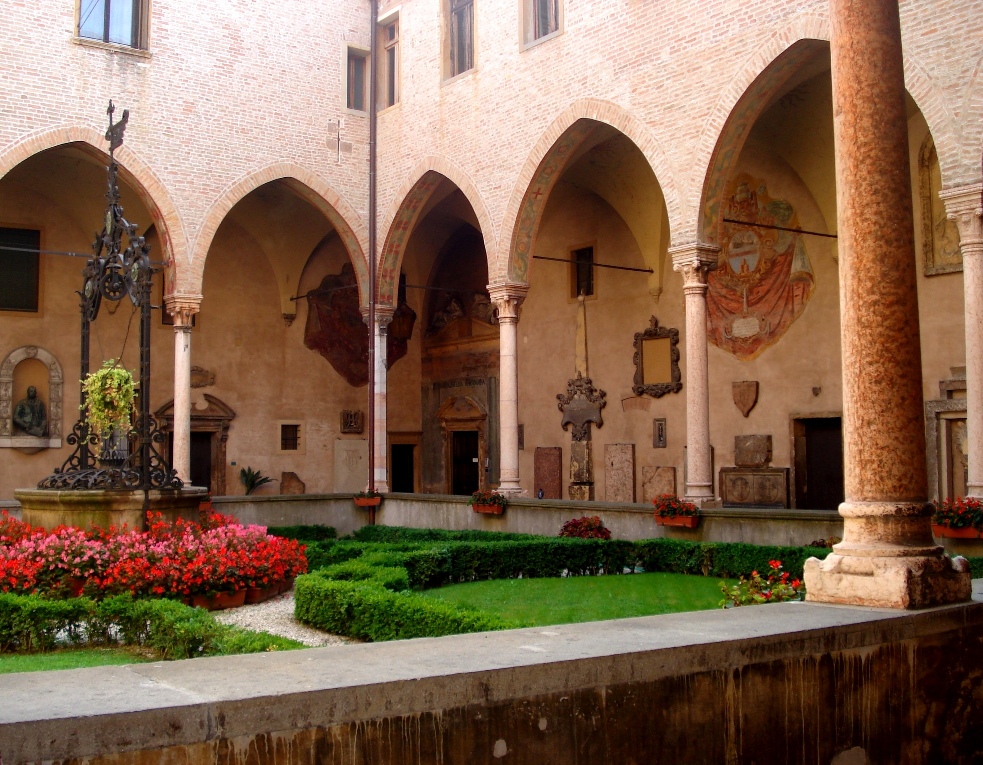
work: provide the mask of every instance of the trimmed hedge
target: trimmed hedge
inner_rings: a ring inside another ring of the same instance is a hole
[[[474,530],[459,530],[427,529],[392,526],[370,525],[361,528],[352,533],[350,538],[360,542],[381,543],[414,542],[482,541],[507,541],[551,538],[528,534]]]
[[[371,582],[335,581],[311,574],[298,577],[295,586],[295,616],[304,623],[334,633],[372,641],[383,641],[507,629],[518,626],[492,615],[463,609],[424,598],[409,592],[393,592]]]
[[[85,643],[109,645],[120,644],[145,646],[154,650],[164,659],[180,659],[200,656],[280,650],[303,647],[301,643],[265,633],[250,632],[218,623],[208,612],[171,600],[134,599],[130,594],[111,597],[97,603],[87,598],[48,600],[36,595],[0,594],[0,652],[20,651],[29,652],[51,650],[62,635],[75,645]]]
[[[306,542],[315,541],[332,540],[337,538],[337,532],[333,526],[316,525],[284,526],[273,526],[267,527],[267,533],[278,537]]]
[[[751,575],[751,571],[768,572],[770,560],[780,560],[792,578],[802,578],[804,562],[810,557],[824,558],[832,552],[829,548],[778,546],[760,546],[741,543],[705,543],[671,539],[655,539],[634,542],[638,564],[643,570],[729,578]]]
[[[409,579],[407,569],[401,566],[388,566],[374,565],[363,558],[332,565],[317,571],[317,575],[325,579],[340,581],[358,581],[373,582],[391,591],[404,591],[410,589]]]

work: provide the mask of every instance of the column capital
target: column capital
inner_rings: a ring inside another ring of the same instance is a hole
[[[376,305],[375,310],[375,318],[376,324],[383,333],[386,330],[393,319],[395,307],[386,305]],[[369,325],[369,308],[366,306],[359,309],[365,324]]]
[[[517,321],[519,308],[528,293],[529,285],[522,283],[504,283],[493,285],[488,285],[487,287],[491,301],[495,304],[498,311],[500,321]]]
[[[175,293],[164,297],[165,307],[174,320],[175,331],[187,331],[191,329],[193,316],[199,312],[203,296],[199,294]]]
[[[701,242],[693,242],[686,244],[670,247],[668,251],[672,261],[672,269],[683,274],[685,286],[705,285],[708,272],[717,268],[720,246]]]
[[[959,232],[961,248],[964,256],[968,254],[983,254],[983,182],[944,190],[939,195],[945,206],[947,218],[955,222]]]

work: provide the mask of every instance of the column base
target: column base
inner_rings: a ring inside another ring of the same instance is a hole
[[[915,609],[967,601],[971,600],[972,588],[968,561],[961,557],[952,559],[944,555],[933,557],[878,557],[841,555],[833,552],[824,560],[810,558],[805,562],[804,576],[807,593],[806,600],[812,602],[904,609]]]
[[[683,499],[701,509],[710,509],[722,507],[722,500],[716,497],[703,495],[693,496],[684,495]]]
[[[494,490],[498,493],[508,497],[516,498],[526,496],[527,492],[516,482],[503,482]]]

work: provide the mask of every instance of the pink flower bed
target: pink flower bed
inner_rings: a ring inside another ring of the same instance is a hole
[[[179,521],[172,524],[151,517],[148,532],[118,529],[84,531],[73,527],[60,527],[50,532],[24,524],[3,512],[0,516],[0,592],[41,592],[52,595],[69,595],[84,586],[84,593],[97,598],[128,592],[137,596],[182,598],[198,594],[235,591],[250,587],[265,588],[308,570],[303,544],[268,535],[264,526],[241,526],[233,518],[212,514],[199,523]]]

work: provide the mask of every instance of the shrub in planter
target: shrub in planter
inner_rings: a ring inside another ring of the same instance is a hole
[[[941,502],[937,500],[933,501],[934,510],[932,522],[936,536],[978,536],[983,528],[983,505],[978,498],[971,497],[947,498]]]
[[[474,512],[494,514],[502,514],[508,503],[507,497],[494,491],[479,491],[474,492],[468,500],[468,504],[473,507]]]
[[[600,517],[596,516],[589,517],[585,516],[578,519],[572,519],[564,523],[559,533],[559,537],[573,537],[587,539],[611,539],[611,532],[604,525]]]

